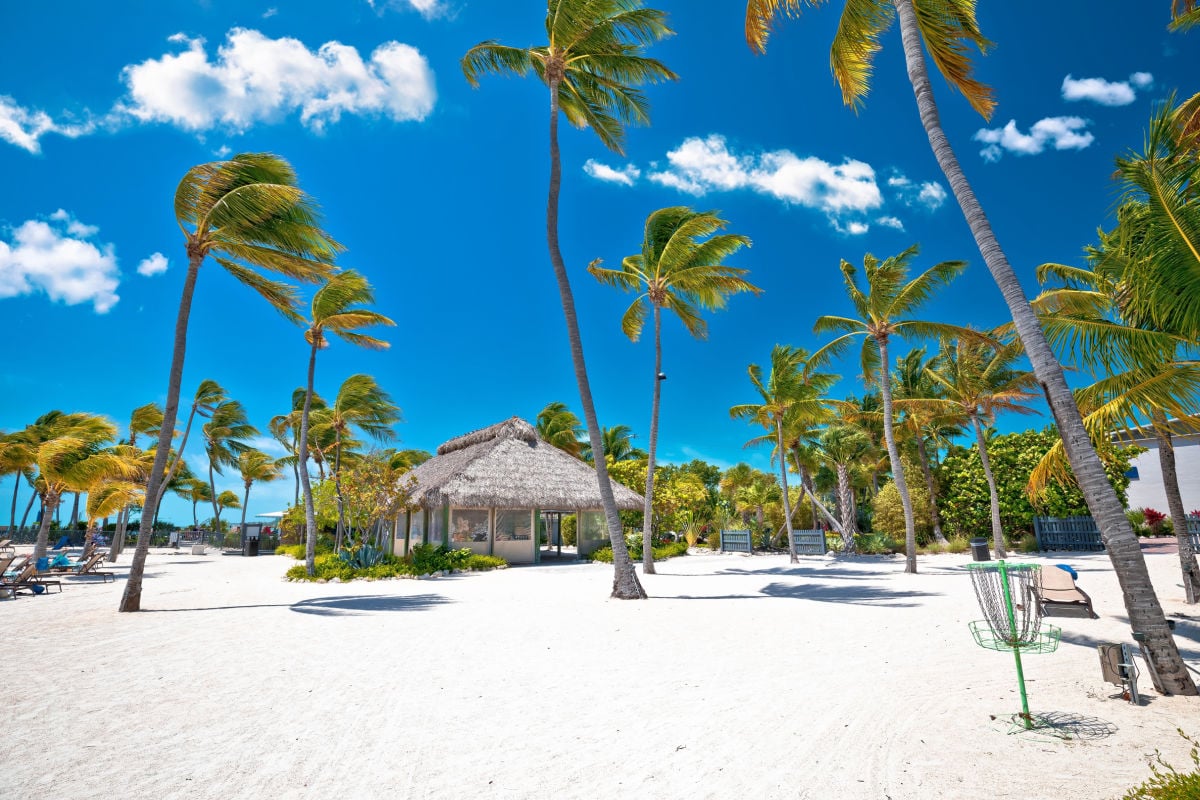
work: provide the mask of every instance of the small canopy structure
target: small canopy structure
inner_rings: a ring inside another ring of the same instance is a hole
[[[511,563],[530,563],[538,560],[540,536],[543,530],[542,512],[549,510],[578,512],[577,540],[580,554],[584,556],[608,541],[595,468],[540,439],[534,427],[517,416],[450,440],[439,447],[435,456],[404,475],[403,480],[414,510],[397,521],[394,550],[401,554],[422,543],[445,544],[503,557]],[[611,483],[619,510],[641,510],[644,504],[642,496],[615,482]]]

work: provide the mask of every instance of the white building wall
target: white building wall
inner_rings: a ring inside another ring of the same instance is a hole
[[[1133,460],[1130,466],[1138,469],[1138,478],[1131,480],[1128,489],[1128,507],[1132,509],[1149,507],[1169,515],[1160,464],[1158,446],[1156,440],[1140,440],[1135,443],[1148,449]],[[1174,436],[1176,470],[1186,514],[1200,509],[1200,435]]]

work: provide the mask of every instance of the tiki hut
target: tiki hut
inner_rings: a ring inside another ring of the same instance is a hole
[[[394,553],[404,554],[420,543],[441,544],[499,556],[511,563],[533,563],[540,560],[540,544],[549,512],[577,512],[577,543],[579,555],[587,555],[608,541],[595,468],[540,439],[533,426],[516,416],[502,422],[452,439],[439,447],[436,456],[407,473],[404,479],[411,498],[411,512],[400,515],[395,530]],[[619,510],[642,510],[643,497],[614,481],[612,486]]]

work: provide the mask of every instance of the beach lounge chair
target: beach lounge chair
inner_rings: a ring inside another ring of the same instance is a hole
[[[104,557],[104,553],[96,552],[91,555],[88,559],[81,561],[64,570],[62,574],[77,577],[102,577],[103,581],[115,580],[115,575],[111,572],[99,570],[99,567]]]
[[[36,595],[49,591],[49,586],[57,586],[60,592],[62,591],[61,581],[45,578],[39,575],[36,570],[36,565],[27,563],[17,575],[10,580],[5,578],[0,584],[0,588],[10,590],[15,594],[25,590]],[[37,586],[45,587],[40,590],[33,588]]]
[[[1038,596],[1043,616],[1083,617],[1095,619],[1099,616],[1094,612],[1090,596],[1076,585],[1070,573],[1056,566],[1046,566],[1040,570],[1036,592]]]
[[[2,574],[6,577],[11,577],[18,573],[30,560],[30,555],[23,555],[10,559]]]
[[[0,554],[15,555],[15,548],[11,539],[0,540]]]

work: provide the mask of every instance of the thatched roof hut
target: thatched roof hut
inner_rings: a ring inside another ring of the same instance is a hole
[[[538,562],[541,557],[541,537],[555,535],[554,524],[561,523],[562,512],[576,512],[576,545],[578,554],[585,556],[604,544],[608,538],[595,468],[540,439],[534,427],[515,416],[498,424],[457,437],[438,447],[437,455],[406,474],[403,479],[414,509],[396,520],[394,551],[406,554],[420,544],[445,544],[503,557],[511,563]],[[643,497],[615,481],[612,486],[618,509],[642,510]]]
[[[444,505],[481,508],[528,508],[570,510],[597,509],[602,507],[596,473],[593,467],[540,439],[534,427],[518,416],[453,439],[438,447],[436,456],[409,472],[417,484],[411,494],[414,505],[430,508]],[[641,510],[644,504],[643,497],[617,482],[611,482],[617,505],[621,510]]]

